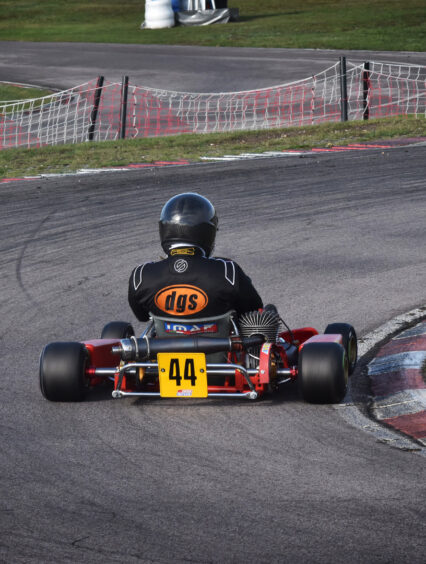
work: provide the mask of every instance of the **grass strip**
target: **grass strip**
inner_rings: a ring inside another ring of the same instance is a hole
[[[35,109],[41,106],[43,103],[42,97],[51,95],[54,92],[45,89],[22,86],[11,85],[3,83],[0,83],[0,112],[7,115],[25,111],[31,109]],[[15,104],[8,106],[2,106],[2,103],[6,103],[12,102]],[[32,99],[36,101],[26,102],[27,99]]]
[[[144,19],[145,2],[140,0],[106,0],[91,2],[84,0],[44,0],[40,2],[33,0],[0,0],[0,39],[24,41],[57,41],[220,46],[242,47],[315,48],[385,50],[426,51],[426,6],[423,0],[296,0],[228,0],[228,7],[240,9],[240,20],[229,24],[150,30],[140,30],[140,25]]]
[[[86,143],[81,144],[43,147],[38,149],[9,149],[0,151],[0,177],[9,178],[51,173],[60,173],[73,172],[83,168],[98,168],[164,161],[176,161],[184,159],[193,162],[200,161],[201,157],[218,157],[249,152],[280,151],[291,149],[304,149],[345,145],[352,143],[397,138],[426,136],[426,119],[422,117],[400,117],[376,120],[340,123],[331,123],[299,128],[287,128],[245,132],[179,135],[169,137]]]
[[[52,90],[23,86],[4,83],[0,83],[0,103],[10,101],[17,101],[47,96],[52,94]]]

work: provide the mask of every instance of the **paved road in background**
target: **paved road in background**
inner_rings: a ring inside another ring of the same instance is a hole
[[[141,85],[171,90],[198,92],[238,91],[265,87],[306,78],[336,63],[341,55],[346,55],[349,61],[362,62],[366,60],[389,61],[426,65],[426,53],[349,51],[326,50],[237,48],[218,48],[186,46],[62,43],[0,42],[0,81],[20,82],[63,89],[69,88],[92,79],[101,74],[111,81],[119,81],[123,75],[129,75],[131,83]]]
[[[190,189],[206,194],[217,205],[220,222],[216,254],[233,257],[249,272],[265,301],[275,301],[290,326],[312,325],[322,329],[331,321],[351,321],[361,335],[397,314],[425,303],[425,147],[255,160],[11,183],[0,186],[0,242],[2,379],[0,473],[0,560],[8,562],[141,562],[360,563],[422,564],[425,559],[425,459],[417,454],[391,448],[345,422],[336,407],[303,404],[296,390],[289,387],[279,398],[253,403],[246,401],[195,401],[113,400],[99,392],[82,404],[56,404],[45,401],[38,390],[38,356],[43,345],[52,340],[95,338],[105,323],[114,318],[134,320],[126,303],[127,281],[131,267],[161,255],[156,224],[162,204],[172,194]]]

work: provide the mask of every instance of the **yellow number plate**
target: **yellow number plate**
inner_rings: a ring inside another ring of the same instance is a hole
[[[160,390],[161,397],[181,397],[204,398],[208,396],[207,382],[206,363],[205,354],[201,353],[159,353],[157,356],[159,372]]]

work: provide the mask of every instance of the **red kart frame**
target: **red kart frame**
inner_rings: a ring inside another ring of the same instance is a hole
[[[44,348],[40,361],[40,384],[43,395],[51,401],[73,401],[82,399],[87,388],[93,388],[109,381],[113,382],[112,398],[119,398],[129,396],[188,397],[243,397],[255,399],[277,390],[281,385],[300,378],[303,398],[311,402],[334,403],[340,401],[346,393],[348,377],[355,367],[357,345],[355,332],[352,326],[345,324],[330,324],[323,335],[310,326],[279,333],[275,342],[266,342],[265,335],[255,335],[248,337],[233,335],[227,338],[198,336],[163,338],[151,337],[152,322],[140,337],[89,340],[78,343],[51,343]],[[161,372],[166,372],[160,365],[160,357],[171,358],[173,366],[178,367],[178,356],[184,357],[193,369],[188,377],[169,373],[169,380],[177,382],[172,395],[165,394]],[[219,351],[226,354],[226,361],[221,363],[205,362],[205,355]],[[204,379],[205,385],[202,395],[197,395],[196,379]],[[202,362],[194,373],[197,353]],[[182,387],[182,378],[189,381]],[[256,357],[251,353],[256,349]]]

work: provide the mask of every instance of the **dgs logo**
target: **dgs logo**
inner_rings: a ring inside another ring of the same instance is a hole
[[[154,300],[157,307],[166,313],[179,316],[191,315],[201,311],[208,305],[208,298],[206,293],[199,288],[189,285],[174,285],[161,289],[155,296]]]

